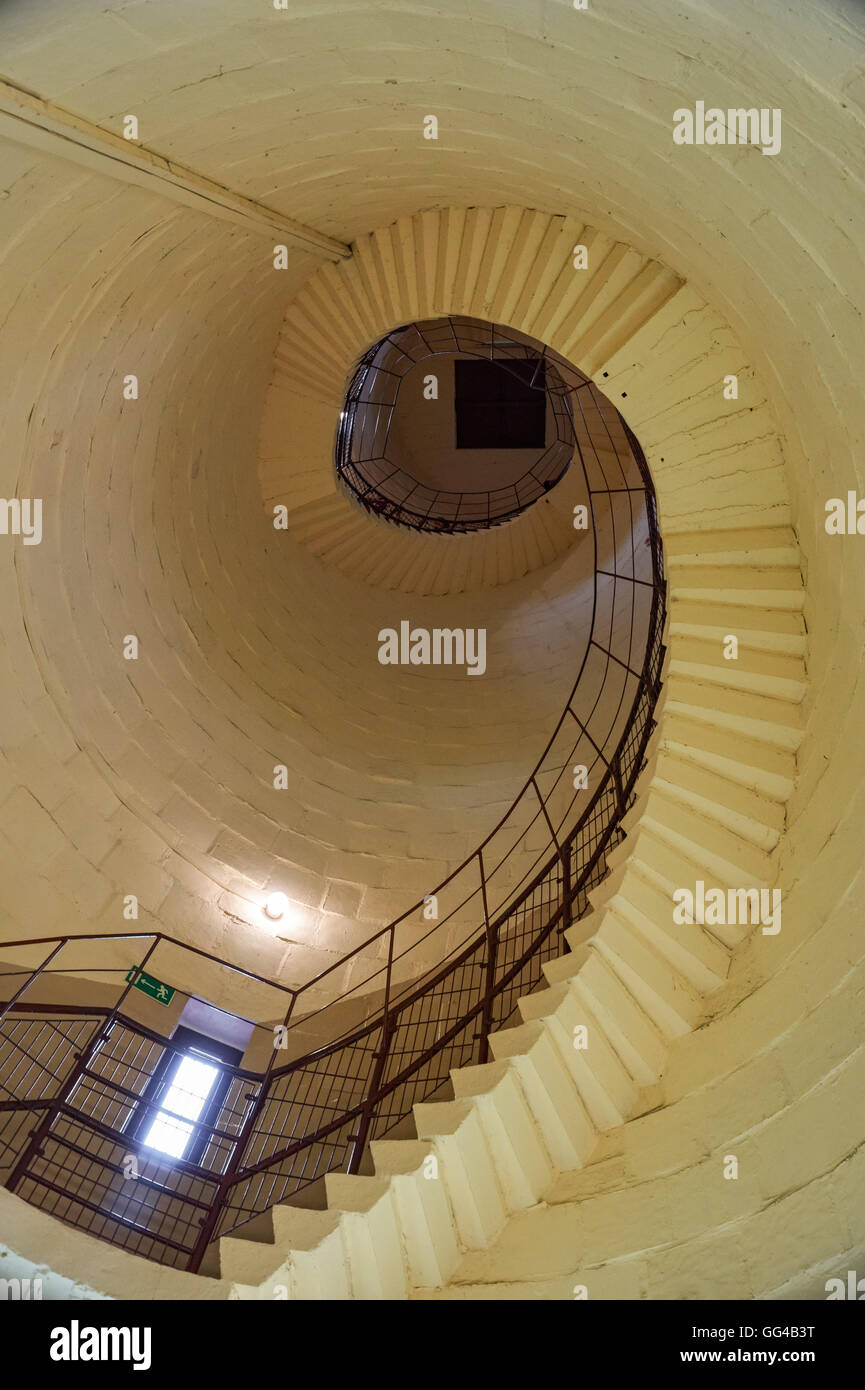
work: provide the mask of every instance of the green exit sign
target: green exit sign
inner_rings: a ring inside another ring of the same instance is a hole
[[[176,990],[135,967],[132,967],[125,978],[127,982],[159,1002],[167,1006],[171,1002]]]

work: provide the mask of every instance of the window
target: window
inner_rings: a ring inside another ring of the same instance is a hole
[[[143,1138],[143,1143],[175,1158],[183,1157],[193,1133],[193,1126],[188,1120],[198,1120],[209,1096],[218,1073],[217,1067],[183,1055],[160,1109]]]
[[[545,444],[547,399],[544,363],[537,359],[509,361],[506,367],[495,361],[458,359],[454,362],[455,379],[456,449],[478,449],[543,448]]]
[[[142,1099],[158,1105],[158,1109],[141,1107],[142,1112],[135,1130],[137,1143],[169,1158],[197,1162],[209,1144],[208,1122],[214,1125],[231,1080],[231,1073],[226,1064],[239,1065],[241,1053],[216,1041],[179,1027],[143,1093]]]

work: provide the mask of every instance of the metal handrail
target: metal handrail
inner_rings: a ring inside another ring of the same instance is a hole
[[[651,735],[664,658],[665,582],[655,499],[645,459],[634,436],[621,421],[641,487],[591,489],[593,514],[603,492],[629,495],[642,491],[651,557],[651,582],[637,579],[632,535],[630,565],[614,581],[651,588],[644,657],[627,707],[612,756],[597,753],[606,770],[573,825],[568,828],[553,794],[562,774],[543,792],[563,756],[556,742],[569,719],[584,730],[573,707],[592,645],[601,650],[596,631],[599,604],[597,551],[592,635],[567,704],[532,774],[508,811],[476,850],[437,887],[438,896],[471,868],[479,884],[460,907],[477,902],[483,922],[424,975],[399,983],[394,969],[411,951],[398,951],[398,927],[423,907],[424,899],[304,985],[282,985],[162,933],[77,934],[4,943],[2,949],[51,947],[0,1011],[0,1092],[0,1171],[7,1166],[6,1185],[41,1206],[106,1239],[163,1261],[197,1271],[212,1240],[241,1226],[336,1167],[358,1172],[371,1140],[391,1131],[409,1116],[414,1102],[439,1090],[453,1067],[487,1059],[490,1034],[512,1015],[518,997],[540,981],[543,963],[568,946],[565,932],[589,909],[588,892],[605,876],[607,851],[623,837],[622,825]],[[125,1006],[134,982],[128,979],[112,1007],[27,1005],[25,995],[36,980],[62,972],[61,953],[74,942],[149,941],[138,968],[147,968],[161,945],[212,962],[228,972],[271,989],[286,1002],[281,1028],[297,1027],[297,1005],[308,991],[373,943],[386,941],[382,998],[371,1017],[323,1045],[280,1065],[273,1045],[265,1070],[224,1066],[229,1087],[218,1115],[196,1123],[206,1142],[199,1162],[167,1161],[140,1149],[139,1195],[127,1194],[122,1161],[141,1112],[160,1106],[147,1087],[157,1059],[183,1047],[134,1021]],[[495,909],[490,907],[489,886],[501,869],[528,854],[520,837],[496,864],[492,848],[500,831],[513,821],[524,838],[537,822],[546,837],[532,868]],[[523,800],[533,796],[540,809],[525,827]],[[38,1062],[48,1046],[59,1061],[50,1072]],[[14,1060],[15,1088],[6,1085],[5,1057]],[[41,1113],[42,1119],[28,1129],[28,1117]],[[609,646],[607,659],[624,665]]]

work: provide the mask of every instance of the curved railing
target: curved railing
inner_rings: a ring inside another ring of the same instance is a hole
[[[590,384],[572,393],[594,451],[579,451],[592,513],[595,554],[591,633],[570,698],[540,760],[507,814],[472,855],[426,898],[325,971],[299,986],[278,985],[157,932],[65,937],[3,944],[0,983],[8,982],[7,1003],[0,1007],[0,1177],[10,1189],[69,1223],[151,1259],[199,1270],[211,1243],[338,1169],[359,1172],[372,1139],[404,1130],[416,1101],[440,1093],[452,1069],[488,1058],[489,1035],[511,1016],[520,997],[541,982],[543,963],[569,947],[566,932],[589,908],[588,894],[605,877],[607,852],[624,837],[621,824],[643,763],[660,689],[664,654],[665,584],[654,493],[639,444],[609,403]],[[134,1008],[136,983],[157,970],[162,978],[194,980],[187,995],[224,1000],[228,985],[240,981],[253,1001],[243,1065],[225,1064],[218,1104],[195,1122],[195,1162],[167,1159],[135,1141],[144,1116],[159,1112],[166,1058],[182,1049]],[[88,983],[117,975],[123,980],[115,997],[87,1004],[58,1002],[51,993],[75,976]],[[319,1010],[312,1003],[338,979],[345,987]],[[328,1041],[308,1046],[308,1029],[330,1026]],[[87,957],[95,941],[101,947],[99,964]],[[148,941],[143,954],[129,943]]]
[[[337,434],[336,475],[367,511],[413,530],[441,533],[458,533],[486,529],[516,516],[551,490],[567,470],[575,454],[574,426],[569,407],[569,393],[589,380],[562,357],[514,330],[464,317],[453,317],[410,324],[395,329],[365,352],[350,382]],[[510,364],[531,363],[531,385],[550,402],[556,436],[523,474],[504,486],[484,491],[436,489],[422,483],[394,459],[390,433],[402,380],[421,361],[454,354],[495,362],[507,371]]]

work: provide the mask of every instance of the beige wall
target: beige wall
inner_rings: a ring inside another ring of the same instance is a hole
[[[781,939],[758,939],[701,1056],[702,1078],[746,1070],[759,1118],[788,1113],[795,1140],[776,1130],[777,1158],[801,1141],[797,1188],[826,1203],[833,1250],[862,1237],[853,1193],[825,1186],[832,1164],[861,1143],[863,1124],[844,1137],[828,1118],[820,1145],[794,1090],[776,1088],[773,1040],[791,1031],[813,1061],[813,1084],[861,1047],[850,1013],[837,1007],[861,961],[863,775],[862,540],[824,534],[824,500],[863,486],[861,156],[864,115],[862,9],[848,0],[766,7],[758,17],[746,0],[709,0],[698,8],[614,0],[581,13],[564,4],[478,3],[385,11],[361,2],[288,18],[229,0],[198,13],[172,2],[128,5],[119,17],[80,0],[57,9],[19,0],[3,9],[4,68],[16,79],[107,125],[134,109],[154,147],[348,240],[420,208],[512,202],[586,218],[686,277],[718,312],[713,340],[765,384],[778,425],[809,595],[811,719],[778,868],[786,906]],[[6,423],[4,492],[45,496],[46,541],[27,551],[2,540],[0,595],[5,625],[1,904],[15,936],[72,918],[115,926],[117,897],[134,879],[149,913],[263,969],[275,970],[281,950],[247,926],[250,893],[268,885],[276,857],[295,867],[298,896],[317,914],[324,879],[349,885],[328,950],[352,929],[359,890],[375,921],[382,909],[359,866],[382,841],[380,784],[367,823],[349,816],[374,785],[370,749],[393,698],[319,636],[374,626],[382,601],[276,553],[253,494],[254,440],[282,307],[313,266],[298,255],[275,291],[264,245],[10,145],[2,150],[5,222],[2,372],[12,383]],[[397,879],[411,859],[411,831],[420,827],[425,860],[403,892],[458,851],[529,764],[569,670],[549,605],[534,606],[530,581],[519,613],[551,660],[550,685],[515,675],[489,748],[464,727],[450,764],[443,754],[459,721],[457,699],[430,721],[409,684],[380,774],[405,781],[411,730],[429,723],[427,801],[389,802]],[[750,148],[674,148],[672,110],[699,100],[783,109],[783,153],[771,159]],[[300,760],[312,734],[317,767],[329,763],[340,790],[302,774],[303,823],[283,824],[266,789],[268,766],[288,744]],[[664,439],[652,426],[675,380],[642,398],[626,354],[611,369],[621,407],[660,469]],[[473,822],[449,804],[442,766],[463,765],[469,743],[488,767]],[[700,472],[678,481],[669,464],[664,523],[698,530]],[[344,703],[335,722],[356,738],[332,742],[333,686],[367,701],[351,725]],[[144,655],[133,677],[117,659],[117,640],[128,630],[142,635]],[[144,408],[120,407],[118,377],[126,369],[142,373]],[[680,445],[694,463],[712,447],[682,409]],[[727,519],[746,524],[748,509],[731,475]],[[532,730],[521,758],[496,755],[515,730]],[[440,140],[427,149],[420,128],[427,110],[438,113]],[[323,856],[323,820],[346,831]],[[760,492],[759,466],[742,466],[742,486]],[[434,849],[426,833],[433,821],[453,827]],[[719,390],[712,367],[702,390]]]

